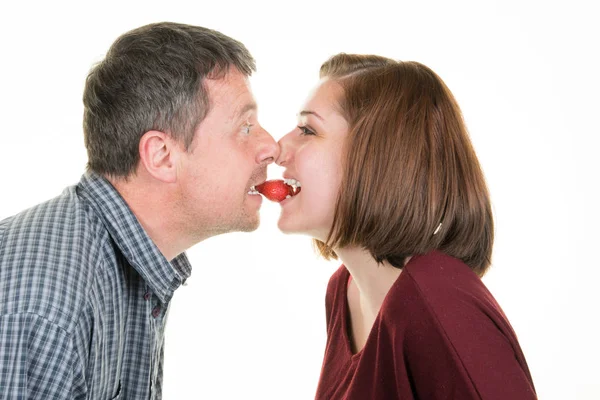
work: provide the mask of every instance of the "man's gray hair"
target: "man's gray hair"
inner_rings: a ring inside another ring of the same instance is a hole
[[[208,113],[210,105],[208,94],[204,86],[204,79],[218,79],[224,76],[232,65],[248,77],[256,70],[254,59],[243,44],[219,32],[202,27],[166,22],[144,26],[125,33],[114,42],[104,59],[92,68],[87,78],[83,97],[84,107],[83,123],[85,143],[88,154],[88,170],[112,177],[127,177],[134,171],[139,161],[139,142],[144,133],[151,130],[157,130],[168,134],[180,141],[188,149],[192,142],[196,128]]]

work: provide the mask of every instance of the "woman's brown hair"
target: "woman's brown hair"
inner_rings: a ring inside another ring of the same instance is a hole
[[[337,82],[344,91],[338,104],[349,126],[343,176],[332,227],[326,242],[315,240],[318,250],[327,259],[337,257],[333,249],[359,245],[368,250],[378,262],[386,261],[400,269],[409,255],[424,254],[435,249],[462,260],[481,277],[490,265],[493,241],[493,220],[488,190],[480,165],[471,143],[457,102],[442,80],[431,69],[417,62],[399,62],[378,56],[337,54],[322,65],[320,76]]]

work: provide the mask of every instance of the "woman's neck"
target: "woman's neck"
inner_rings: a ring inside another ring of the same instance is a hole
[[[351,274],[359,293],[360,303],[360,307],[365,316],[374,319],[378,313],[388,292],[401,273],[401,269],[396,268],[385,261],[379,265],[368,251],[358,248],[345,248],[335,250],[340,259]]]

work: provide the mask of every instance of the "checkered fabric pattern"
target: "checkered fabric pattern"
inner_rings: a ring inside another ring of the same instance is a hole
[[[0,399],[161,399],[164,330],[168,306],[174,292],[190,275],[191,267],[184,252],[170,262],[164,258],[119,194],[107,180],[93,173],[87,173],[76,186],[68,188],[58,197],[0,222]]]

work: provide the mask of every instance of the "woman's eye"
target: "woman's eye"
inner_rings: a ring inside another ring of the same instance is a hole
[[[301,135],[315,135],[315,133],[311,130],[305,126],[298,126],[301,132]]]

